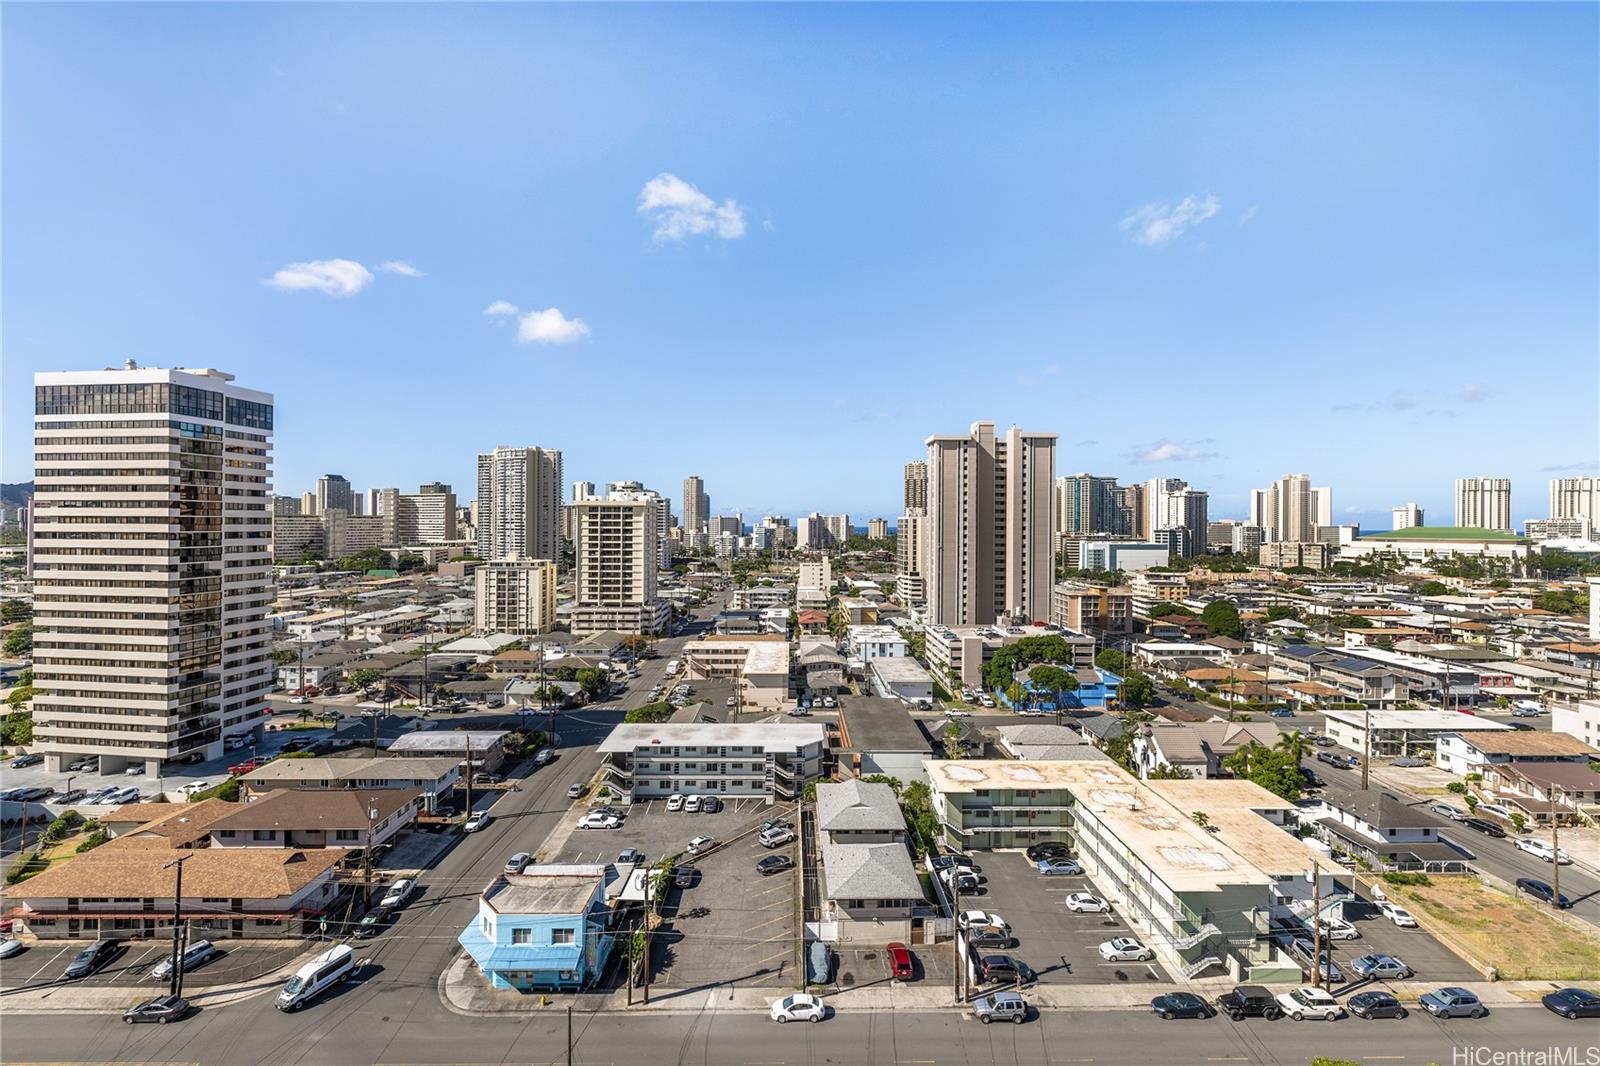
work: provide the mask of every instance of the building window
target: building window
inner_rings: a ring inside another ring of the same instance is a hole
[[[275,837],[275,831],[271,830],[259,830],[252,830],[252,839],[255,841],[272,841]]]
[[[511,941],[513,945],[522,945],[531,944],[531,929],[523,928],[517,928],[512,930],[512,936]]]
[[[575,943],[575,929],[571,928],[556,928],[551,930],[551,945],[570,945]]]

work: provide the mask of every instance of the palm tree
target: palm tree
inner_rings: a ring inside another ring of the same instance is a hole
[[[1312,745],[1308,738],[1300,730],[1291,730],[1281,735],[1277,743],[1277,748],[1293,756],[1297,763],[1310,753]]]

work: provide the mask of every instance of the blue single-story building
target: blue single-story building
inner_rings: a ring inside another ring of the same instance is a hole
[[[499,875],[481,894],[478,917],[457,937],[493,988],[526,991],[575,991],[590,986],[603,972],[615,938],[608,928],[610,913],[605,896],[606,885],[616,872],[607,865],[550,865],[528,866],[523,873]]]
[[[1060,709],[1067,711],[1078,710],[1105,710],[1110,702],[1116,700],[1122,677],[1109,671],[1093,667],[1088,667],[1073,671],[1079,685],[1076,690],[1063,694]],[[1058,709],[1054,695],[1036,694],[1024,671],[1018,678],[1028,695],[1021,708],[1015,708],[1021,713],[1053,713]],[[1012,707],[1011,702],[1004,693],[997,691],[994,696],[1003,706]]]

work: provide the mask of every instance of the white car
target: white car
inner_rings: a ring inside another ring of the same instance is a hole
[[[1143,961],[1155,958],[1153,950],[1143,945],[1134,938],[1118,937],[1100,944],[1098,950],[1100,957],[1107,961]]]
[[[685,799],[681,793],[673,793],[668,798],[666,802],[666,811],[671,812],[677,812],[683,810]]]
[[[959,927],[966,929],[990,927],[1000,929],[1010,928],[998,914],[977,910],[962,911],[958,918]]]
[[[1412,928],[1417,926],[1417,921],[1410,913],[1403,908],[1391,902],[1386,902],[1377,903],[1378,910],[1398,927]]]
[[[486,810],[473,813],[463,824],[463,831],[467,833],[473,833],[486,827],[492,820],[492,815]]]
[[[289,697],[288,702],[293,705],[305,705],[310,703],[310,700],[306,697],[302,695],[297,695]]]
[[[1322,921],[1322,932],[1325,937],[1334,941],[1361,939],[1362,933],[1351,924],[1340,920]]]
[[[684,813],[697,813],[701,810],[702,802],[700,795],[689,795],[684,799],[683,806]]]
[[[1572,861],[1568,853],[1563,849],[1553,849],[1551,844],[1545,841],[1533,838],[1519,838],[1513,843],[1516,848],[1533,855],[1548,863],[1554,857],[1556,862],[1560,865],[1569,865]]]
[[[708,850],[716,846],[717,842],[715,839],[707,836],[698,836],[689,841],[687,847],[687,851],[693,855],[699,855]]]
[[[1276,998],[1283,1013],[1294,1020],[1314,1019],[1335,1020],[1342,1015],[1343,1009],[1339,1003],[1330,993],[1314,986],[1304,986],[1290,991],[1281,993]]]
[[[592,829],[611,830],[619,828],[622,823],[621,819],[615,815],[607,814],[590,813],[582,817],[577,824],[578,829]]]
[[[795,840],[795,834],[793,830],[785,826],[775,826],[761,832],[758,836],[757,841],[761,846],[768,848],[775,848]]]
[[[825,1017],[827,1009],[822,998],[806,994],[795,994],[772,1002],[769,1014],[771,1019],[781,1024],[791,1021],[801,1020],[814,1023],[819,1022]]]
[[[0,941],[0,959],[10,958],[26,950],[26,945],[21,941],[8,937]]]
[[[379,906],[383,908],[392,908],[400,906],[412,895],[416,888],[416,880],[411,878],[403,878],[394,882],[380,901]]]
[[[1110,905],[1103,899],[1090,893],[1082,892],[1070,894],[1066,899],[1067,909],[1075,913],[1105,913],[1110,911]]]

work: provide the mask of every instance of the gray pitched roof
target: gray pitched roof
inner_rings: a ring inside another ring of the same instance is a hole
[[[827,899],[923,899],[923,889],[905,846],[900,843],[865,844],[835,844],[825,839],[821,845]]]
[[[821,782],[815,791],[818,826],[824,833],[843,830],[904,830],[905,823],[892,789],[886,784],[851,779],[843,782]]]

